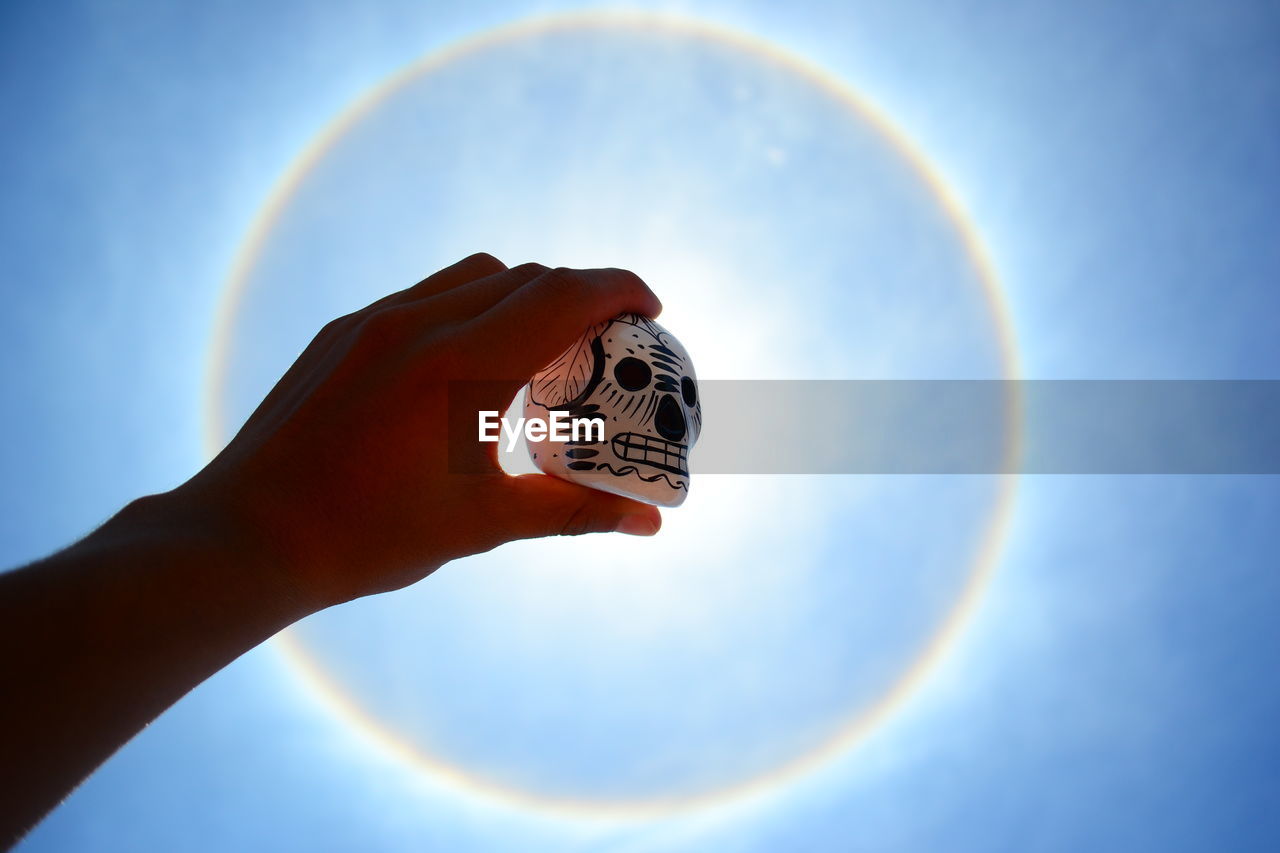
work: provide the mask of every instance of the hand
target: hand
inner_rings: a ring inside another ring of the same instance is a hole
[[[475,409],[504,411],[527,379],[567,348],[590,325],[629,310],[656,317],[662,305],[637,275],[621,270],[553,270],[534,263],[509,268],[488,254],[477,254],[324,327],[222,452],[188,483],[161,497],[188,517],[212,518],[237,547],[247,548],[268,571],[280,571],[292,590],[316,608],[414,583],[450,559],[488,550],[511,539],[608,531],[652,535],[662,523],[656,508],[540,474],[511,477],[499,469],[496,445],[448,440],[447,406],[450,380],[478,380]]]

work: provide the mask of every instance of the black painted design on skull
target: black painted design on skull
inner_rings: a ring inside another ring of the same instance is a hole
[[[645,483],[662,482],[672,490],[688,492],[688,451],[698,438],[702,423],[701,397],[693,367],[680,344],[657,323],[640,315],[626,314],[594,327],[530,383],[526,409],[566,412],[569,417],[594,417],[605,421],[604,441],[574,441],[564,466],[571,471],[594,471],[616,478],[636,478]]]

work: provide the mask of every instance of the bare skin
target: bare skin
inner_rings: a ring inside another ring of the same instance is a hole
[[[0,719],[0,839],[12,844],[127,740],[193,687],[246,651],[306,615],[346,601],[411,585],[448,561],[521,538],[612,531],[651,536],[662,523],[656,508],[541,475],[508,476],[497,465],[495,446],[446,440],[450,381],[476,380],[472,410],[504,410],[527,378],[558,355],[588,326],[628,310],[656,317],[662,306],[641,279],[623,270],[551,270],[533,263],[511,268],[481,253],[324,327],[219,456],[180,488],[135,500],[83,540],[35,564],[0,575],[0,646],[4,691]]]

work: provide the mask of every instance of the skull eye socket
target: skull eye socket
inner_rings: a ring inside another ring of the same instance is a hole
[[[625,391],[638,391],[648,386],[652,377],[652,371],[648,364],[636,357],[627,357],[620,360],[614,369],[614,378]]]
[[[681,395],[686,406],[690,408],[694,407],[697,403],[698,398],[696,384],[692,378],[686,376],[681,379]]]

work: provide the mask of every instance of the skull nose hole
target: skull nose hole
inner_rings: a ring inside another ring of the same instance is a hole
[[[659,403],[655,416],[655,428],[662,437],[670,441],[679,441],[683,439],[686,433],[686,422],[682,407],[677,402],[673,396],[664,394]]]

